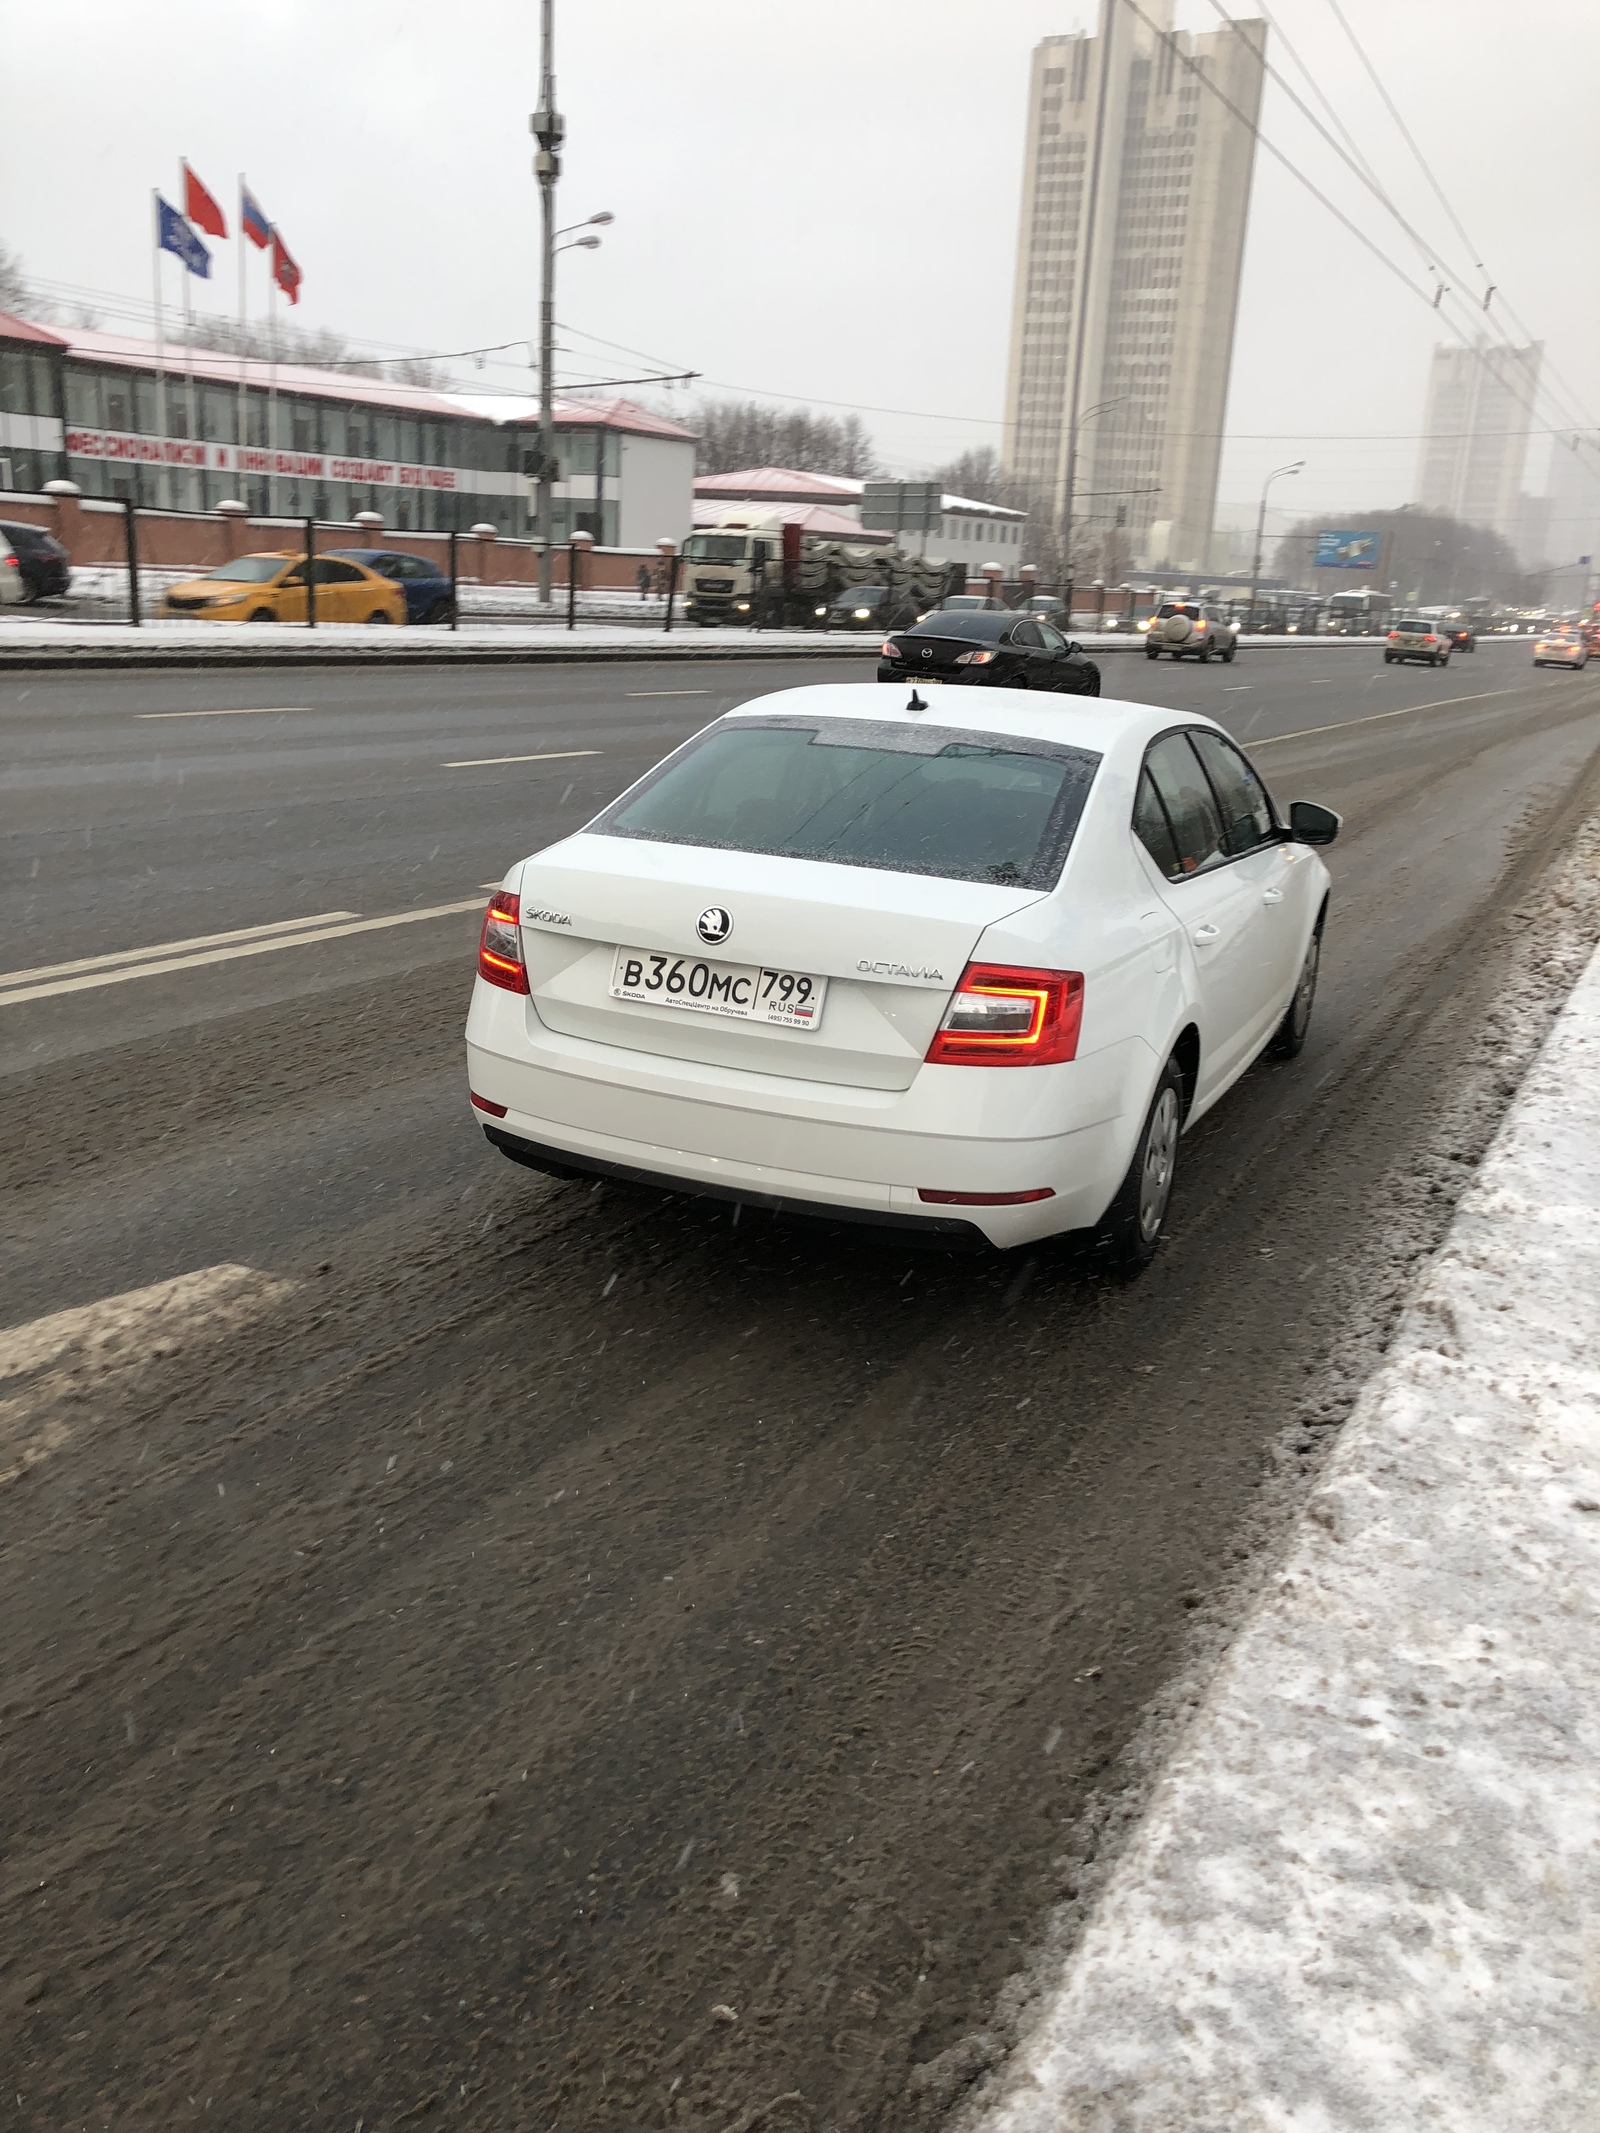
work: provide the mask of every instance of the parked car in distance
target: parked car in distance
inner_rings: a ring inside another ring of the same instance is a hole
[[[5,540],[14,558],[23,587],[23,598],[32,601],[65,595],[69,589],[71,573],[69,553],[65,547],[43,528],[24,522],[0,521],[0,537]]]
[[[4,534],[0,532],[0,605],[21,604],[27,597],[20,559]]]
[[[408,552],[384,549],[339,548],[325,553],[354,562],[398,585],[404,597],[407,623],[441,625],[450,622],[453,603],[450,578],[432,561]]]
[[[903,625],[916,617],[916,603],[908,591],[897,592],[885,584],[861,584],[838,593],[827,607],[823,619],[825,628],[839,630],[882,630]]]
[[[1101,688],[1100,668],[1048,623],[1025,614],[938,610],[883,641],[878,672],[879,682],[930,681],[991,687],[1046,690],[1066,694],[1096,696]]]
[[[1022,604],[1022,611],[1055,623],[1067,615],[1066,604],[1058,596],[1035,594],[1027,598]]]
[[[164,611],[194,619],[263,622],[305,622],[307,618],[306,558],[302,550],[243,555],[203,577],[176,584],[165,594]],[[326,623],[404,624],[406,617],[406,600],[398,584],[348,559],[320,553],[314,559],[317,620]]]
[[[1533,663],[1535,667],[1558,666],[1581,671],[1585,668],[1589,657],[1589,648],[1581,631],[1574,627],[1562,627],[1536,637],[1533,647]]]
[[[1240,630],[1220,609],[1192,600],[1162,602],[1144,634],[1146,659],[1156,660],[1166,651],[1173,659],[1192,658],[1204,662],[1214,657],[1231,664],[1236,654]]]
[[[758,696],[690,738],[579,831],[515,864],[487,903],[465,1040],[471,1113],[503,1156],[559,1179],[600,1178],[918,1234],[930,1244],[1018,1247],[1070,1230],[1096,1231],[1106,1261],[1133,1275],[1158,1251],[1182,1135],[1266,1052],[1289,1060],[1306,1044],[1330,885],[1319,851],[1339,833],[1337,814],[1303,800],[1281,812],[1245,753],[1209,719],[1132,701],[1021,704],[1019,695],[826,684]]]
[[[948,595],[930,612],[963,611],[1009,612],[1004,601],[992,596],[969,594]]]
[[[1424,616],[1403,615],[1395,618],[1387,635],[1384,663],[1422,662],[1439,667],[1448,666],[1453,644],[1443,626]]]

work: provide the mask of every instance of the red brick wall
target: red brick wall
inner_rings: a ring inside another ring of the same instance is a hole
[[[152,567],[202,570],[247,552],[302,548],[303,528],[299,521],[227,520],[217,516],[140,510],[137,520],[140,561]],[[75,565],[122,564],[125,560],[124,513],[87,498],[11,498],[0,505],[0,516],[41,525],[61,539]],[[534,586],[538,578],[538,553],[531,542],[500,538],[484,541],[464,532],[458,536],[458,570],[461,581]],[[377,531],[352,524],[318,524],[315,537],[317,549],[390,546],[425,557],[448,570],[449,536],[437,533]],[[659,558],[655,551],[596,550],[580,566],[579,587],[636,589],[640,561],[649,563],[653,581]],[[553,556],[554,584],[564,591],[568,550],[560,547]]]

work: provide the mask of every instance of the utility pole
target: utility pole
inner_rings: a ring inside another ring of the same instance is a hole
[[[1245,626],[1247,630],[1254,628],[1254,616],[1263,564],[1264,525],[1267,506],[1268,491],[1275,480],[1283,476],[1297,474],[1305,464],[1303,460],[1276,469],[1266,477],[1261,492],[1254,548],[1250,597]]]
[[[540,542],[539,587],[541,602],[548,603],[552,596],[553,499],[555,446],[553,366],[555,226],[555,191],[561,168],[560,150],[566,127],[557,109],[553,59],[553,0],[541,0],[541,73],[539,107],[530,117],[530,130],[540,145],[532,166],[540,189],[541,219],[540,406],[537,531]]]

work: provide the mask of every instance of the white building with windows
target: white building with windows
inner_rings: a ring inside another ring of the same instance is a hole
[[[1098,36],[1077,32],[1045,38],[1032,55],[1004,438],[1007,469],[1045,500],[1071,551],[1121,526],[1139,563],[1149,563],[1156,545],[1177,568],[1205,568],[1210,543],[1263,76],[1266,22],[1242,19],[1197,35],[1173,27],[1173,0],[1145,0],[1139,15],[1116,0],[1102,0]]]
[[[921,482],[869,481],[862,484],[861,515],[862,526],[892,532],[900,552],[966,562],[976,572],[988,561],[999,561],[1012,578],[1020,567],[1027,512],[943,492],[937,484]]]

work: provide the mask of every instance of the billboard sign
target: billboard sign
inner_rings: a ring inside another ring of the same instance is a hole
[[[1314,561],[1315,567],[1358,570],[1365,572],[1375,571],[1379,563],[1382,536],[1378,533],[1340,529],[1318,531]]]

